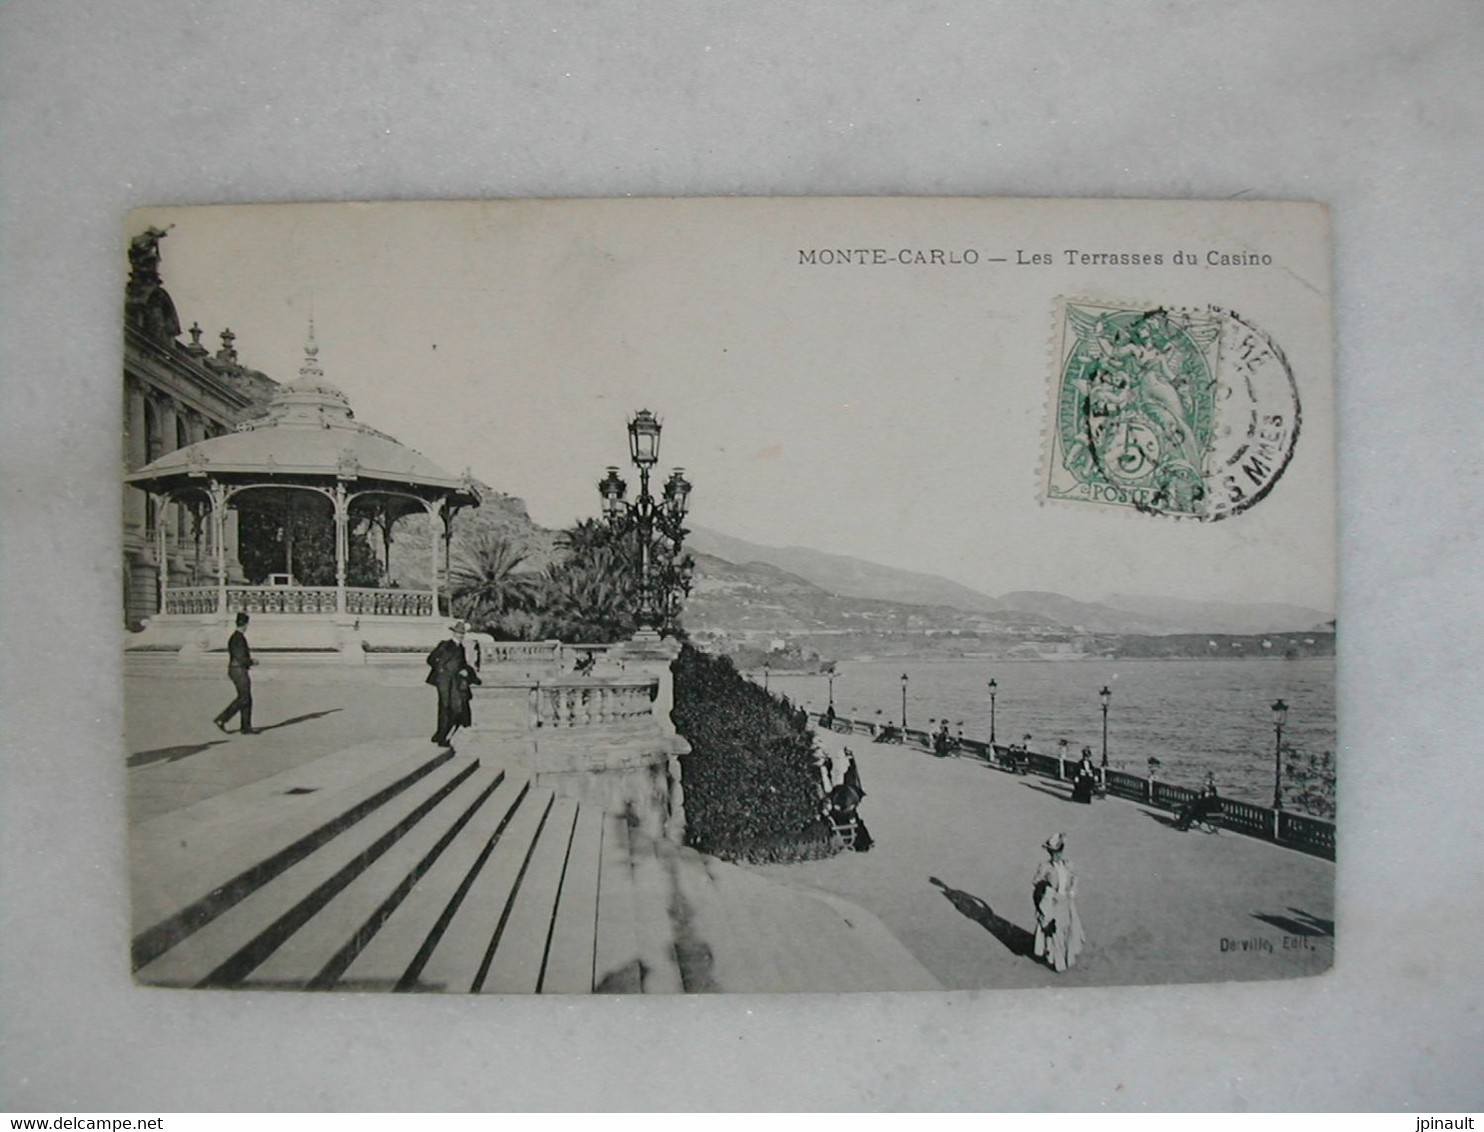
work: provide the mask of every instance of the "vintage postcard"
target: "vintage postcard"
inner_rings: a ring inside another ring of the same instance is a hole
[[[1320,974],[1334,961],[1335,741],[1335,429],[1328,211],[1309,203],[822,198],[458,202],[155,208],[129,214],[119,252],[124,284],[121,638],[126,696],[133,972],[138,983],[167,987],[519,994],[914,991],[1268,979]]]

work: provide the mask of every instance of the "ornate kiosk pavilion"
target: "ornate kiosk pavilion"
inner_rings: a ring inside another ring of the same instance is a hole
[[[312,326],[298,379],[275,392],[264,416],[239,424],[235,431],[180,447],[124,477],[153,498],[154,534],[164,561],[170,514],[189,515],[191,572],[184,580],[159,572],[156,614],[127,642],[129,650],[179,651],[182,661],[222,647],[238,610],[253,614],[253,648],[322,654],[334,652],[346,663],[364,663],[367,652],[427,649],[440,637],[446,613],[450,525],[455,512],[481,502],[470,478],[453,476],[388,435],[355,420],[346,395],[324,379]],[[396,578],[391,570],[393,530],[403,518],[427,515],[428,562],[414,583]]]

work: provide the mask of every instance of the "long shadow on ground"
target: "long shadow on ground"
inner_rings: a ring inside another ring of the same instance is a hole
[[[270,731],[319,718],[342,711],[341,707],[308,713],[286,719],[273,724],[260,727],[256,730],[263,731]]]
[[[1290,905],[1287,909],[1293,916],[1267,913],[1252,913],[1253,917],[1293,935],[1316,937],[1333,937],[1335,924],[1332,920],[1316,916]]]
[[[128,756],[126,763],[128,768],[140,768],[158,763],[179,761],[227,742],[227,740],[215,740],[204,743],[173,746],[137,752]]]
[[[994,913],[991,907],[980,898],[969,893],[952,888],[936,877],[930,877],[930,883],[941,890],[943,894],[962,915],[980,924],[1014,955],[1028,957],[1033,954],[1034,937],[1032,933]]]

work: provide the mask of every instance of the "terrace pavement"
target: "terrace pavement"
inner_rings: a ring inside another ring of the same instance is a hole
[[[867,796],[859,810],[876,843],[868,853],[845,853],[823,861],[755,867],[753,871],[841,896],[874,913],[947,988],[1056,986],[1239,980],[1320,974],[1332,964],[1334,863],[1231,832],[1177,831],[1167,811],[1110,797],[1085,805],[1070,802],[1070,784],[1002,772],[973,757],[939,758],[910,746],[874,744],[868,736],[818,732],[821,747],[833,752],[846,745],[855,753]],[[1024,955],[1034,926],[1030,880],[1045,854],[1041,843],[1059,830],[1067,833],[1067,852],[1078,876],[1077,903],[1088,941],[1077,967],[1058,975]]]
[[[939,759],[919,750],[826,732],[818,740],[829,751],[848,744],[855,751],[867,793],[861,812],[877,843],[869,853],[844,853],[824,861],[747,868],[776,883],[785,902],[814,892],[838,909],[842,899],[872,914],[931,976],[948,989],[1245,980],[1323,973],[1333,961],[1333,863],[1232,833],[1177,832],[1164,811],[1116,799],[1074,805],[1065,785],[1039,778],[1011,776],[970,757]],[[432,690],[405,680],[384,685],[321,680],[310,670],[260,674],[255,686],[257,736],[221,735],[210,721],[233,694],[226,678],[153,672],[125,676],[130,824],[141,824],[361,744],[392,741],[428,751],[435,705]],[[1075,969],[1056,975],[1026,956],[1033,919],[1029,886],[1046,836],[1064,830],[1079,880],[1078,903],[1088,944]],[[829,971],[829,989],[850,989],[848,973]],[[746,930],[744,916],[729,919],[728,932]],[[858,990],[874,989],[863,968]],[[932,985],[914,975],[902,985]],[[771,938],[758,944],[760,951],[780,944]]]

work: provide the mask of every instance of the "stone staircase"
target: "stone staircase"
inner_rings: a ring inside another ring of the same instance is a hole
[[[871,915],[831,897],[783,885],[643,833],[631,816],[562,797],[507,768],[404,740],[383,740],[358,746],[143,823],[132,830],[133,964],[137,981],[158,986],[497,993],[671,993],[938,989],[937,982]]]

